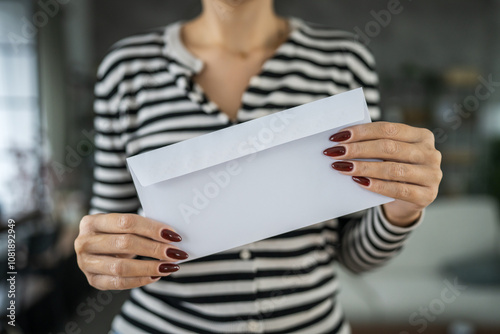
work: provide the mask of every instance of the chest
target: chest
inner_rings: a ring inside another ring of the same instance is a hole
[[[197,54],[204,64],[203,70],[192,79],[200,86],[208,98],[218,106],[221,111],[228,115],[230,119],[235,119],[238,111],[241,106],[242,97],[248,87],[250,79],[261,72],[262,66],[266,60],[272,56],[272,51],[264,51],[254,52],[248,55],[240,55],[219,50],[197,50]]]

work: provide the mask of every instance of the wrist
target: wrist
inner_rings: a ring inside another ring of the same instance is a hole
[[[388,222],[395,226],[402,227],[407,227],[418,221],[422,214],[422,210],[404,210],[406,211],[395,210],[390,206],[391,202],[386,204],[382,205],[381,209],[383,214]]]

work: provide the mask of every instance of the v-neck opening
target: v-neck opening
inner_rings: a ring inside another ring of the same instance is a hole
[[[165,52],[173,55],[176,60],[180,62],[189,69],[184,80],[176,80],[177,84],[182,88],[187,90],[188,96],[192,101],[200,105],[203,111],[210,114],[217,114],[219,118],[224,118],[227,123],[231,125],[241,123],[241,113],[242,113],[246,95],[255,83],[267,69],[272,61],[276,59],[282,54],[284,49],[293,41],[301,25],[301,20],[294,17],[287,18],[290,29],[286,40],[279,45],[274,51],[272,55],[265,60],[257,73],[250,78],[241,97],[240,103],[234,119],[231,119],[228,114],[222,111],[218,104],[209,98],[201,85],[194,81],[193,76],[202,71],[204,65],[203,61],[190,52],[184,44],[181,37],[181,28],[184,21],[180,21],[173,24],[165,29],[165,35],[166,45]]]

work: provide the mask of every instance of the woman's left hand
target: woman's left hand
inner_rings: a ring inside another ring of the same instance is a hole
[[[419,218],[423,209],[433,202],[437,195],[440,182],[442,178],[441,163],[441,154],[434,146],[435,141],[433,133],[427,129],[413,127],[403,124],[384,122],[377,122],[349,127],[333,135],[330,140],[341,143],[325,150],[324,154],[341,160],[333,163],[331,167],[344,174],[352,176],[354,181],[371,191],[397,199],[392,202],[384,204],[383,208],[387,219],[394,225],[407,226]],[[380,159],[384,161],[355,161],[351,159]]]

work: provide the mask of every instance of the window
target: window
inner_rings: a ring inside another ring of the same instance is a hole
[[[21,212],[28,212],[36,208],[36,192],[42,152],[40,130],[40,120],[37,71],[36,35],[29,36],[29,21],[31,10],[31,2],[26,0],[5,0],[0,3],[0,211],[3,218]]]

